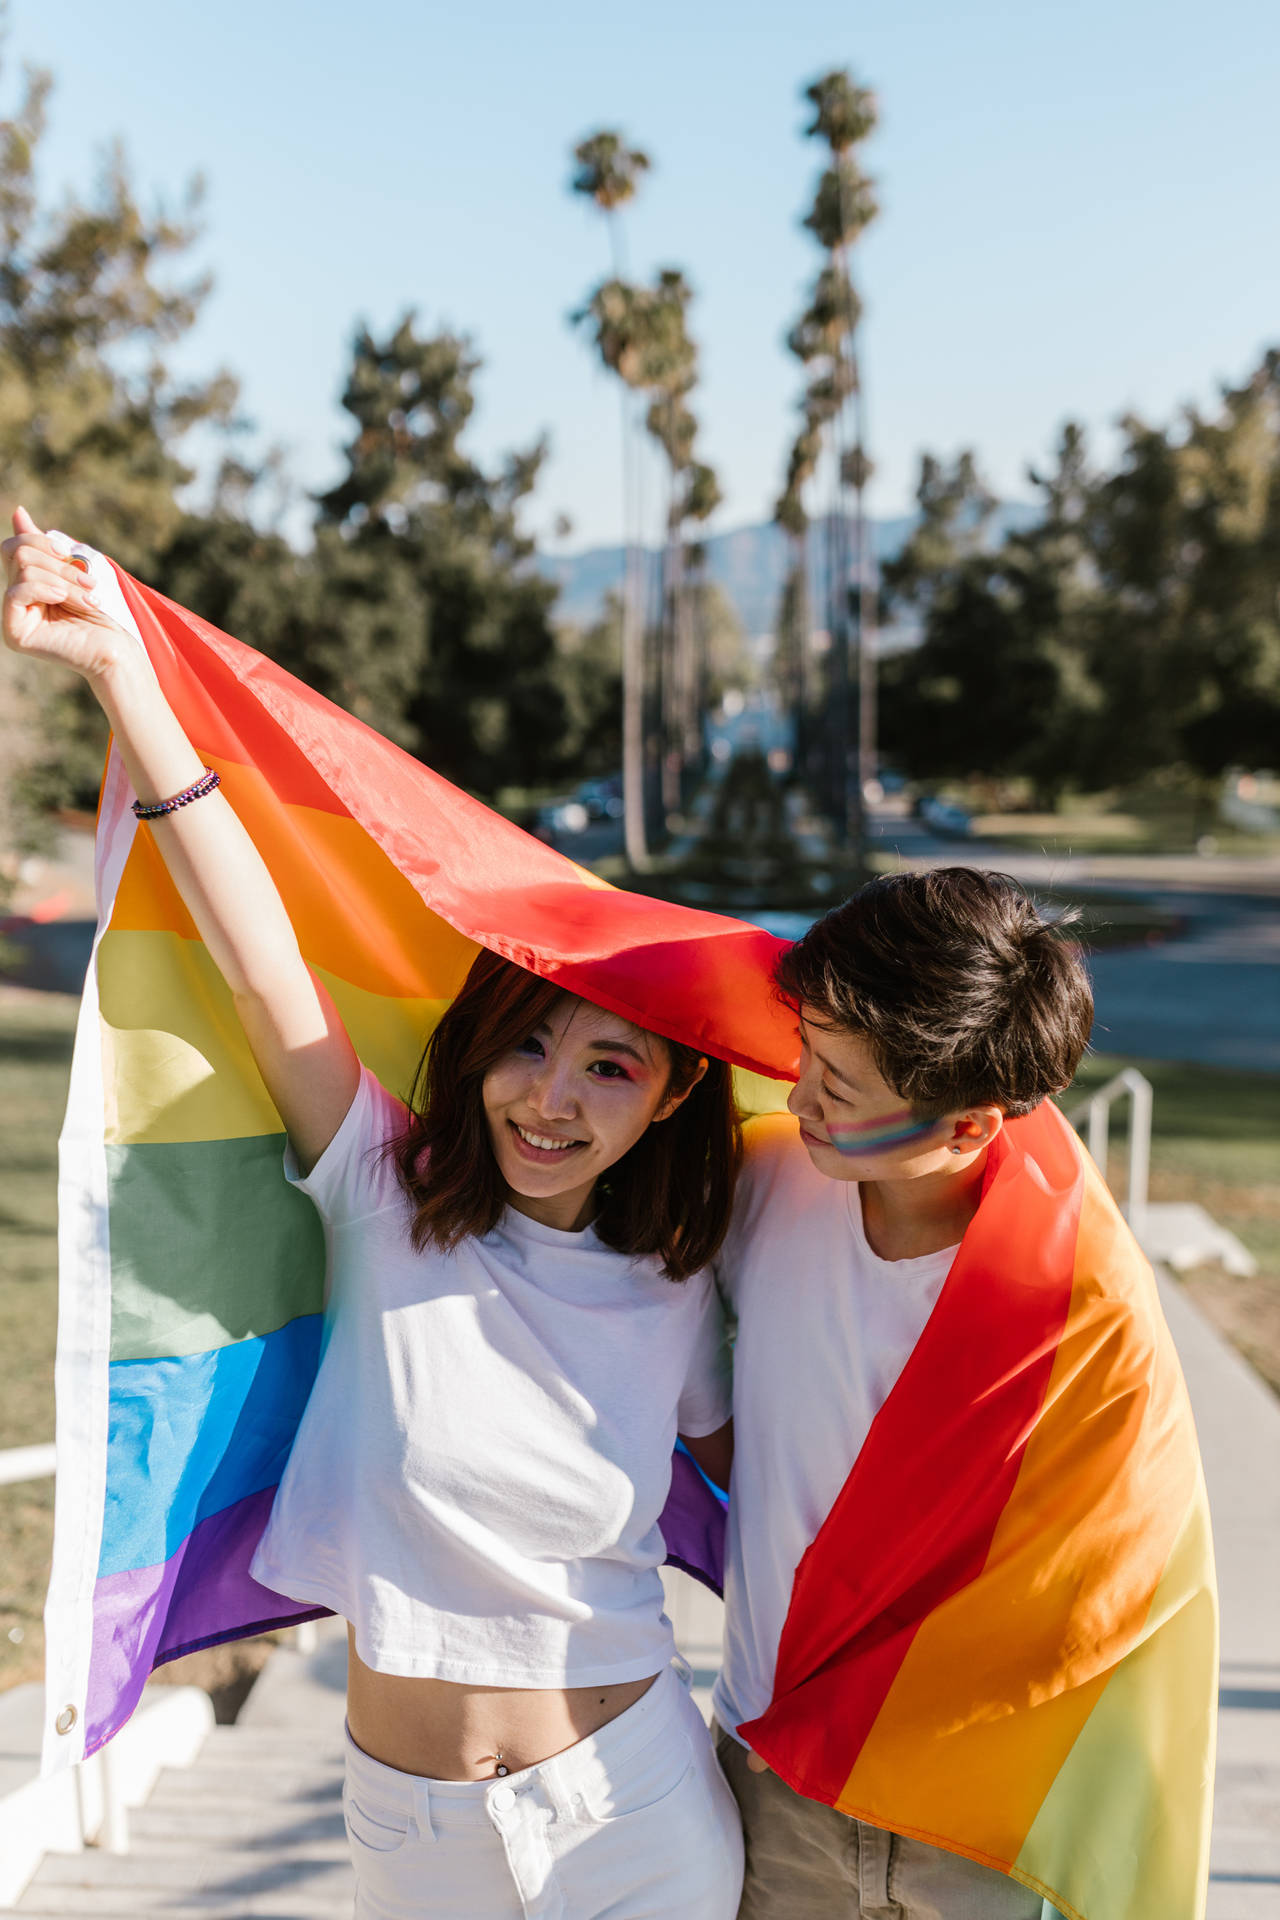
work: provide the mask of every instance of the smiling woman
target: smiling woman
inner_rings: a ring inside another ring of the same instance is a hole
[[[392,1148],[403,1188],[416,1209],[411,1236],[416,1247],[454,1248],[465,1236],[490,1232],[507,1204],[554,1228],[577,1229],[590,1220],[604,1245],[634,1255],[657,1255],[670,1279],[683,1279],[712,1260],[725,1230],[741,1148],[728,1066],[578,999],[487,950],[478,957],[461,992],[427,1044],[409,1100],[409,1123]]]
[[[151,1461],[150,1434],[177,1431],[164,1471],[205,1491],[201,1518],[168,1496],[117,1503],[96,1582],[120,1615],[137,1613],[137,1573],[184,1564],[184,1540],[207,1523],[219,1577],[236,1552],[256,1620],[327,1608],[349,1622],[347,1822],[358,1885],[356,1915],[467,1915],[497,1920],[549,1898],[572,1914],[731,1920],[742,1880],[741,1830],[703,1721],[676,1673],[659,1571],[676,1436],[710,1472],[726,1463],[731,1430],[719,1298],[705,1264],[726,1226],[739,1144],[727,1069],[488,954],[476,961],[426,1053],[407,1107],[356,1048],[344,1009],[300,946],[295,851],[269,863],[252,769],[207,767],[166,696],[127,600],[75,559],[19,512],[5,556],[4,637],[17,652],[78,670],[104,707],[113,729],[112,814],[164,879],[210,970],[269,1107],[218,1123],[235,1184],[214,1193],[208,1225],[221,1246],[265,1216],[252,1200],[265,1175],[288,1201],[287,1246],[325,1288],[264,1333],[270,1302],[245,1300],[254,1335],[198,1351],[189,1383],[220,1373],[224,1390],[154,1410],[191,1344],[120,1360],[108,1440],[120,1458]],[[247,1486],[229,1434],[252,1423],[261,1468]],[[424,983],[401,1007],[421,1032],[440,1011]],[[163,1261],[186,1253],[189,1211]],[[258,1391],[252,1422],[242,1421],[251,1378]],[[282,1181],[276,1115],[288,1134]]]

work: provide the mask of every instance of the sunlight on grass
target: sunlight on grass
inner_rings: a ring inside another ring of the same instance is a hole
[[[0,1336],[0,1448],[50,1441],[54,1431],[53,1373],[56,1329],[56,1142],[64,1108],[77,1001],[73,998],[0,989]],[[43,1665],[42,1611],[52,1537],[53,1481],[49,1479],[0,1488],[0,1687],[40,1677]]]

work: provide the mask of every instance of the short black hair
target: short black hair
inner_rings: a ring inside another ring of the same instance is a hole
[[[1027,892],[1010,876],[960,867],[879,877],[821,919],[778,961],[774,975],[786,1001],[808,1011],[820,1025],[866,1038],[883,1079],[924,1119],[992,1103],[1016,1118],[1070,1084],[1089,1040],[1094,998],[1079,948],[1064,932],[1074,915],[1049,924]]]

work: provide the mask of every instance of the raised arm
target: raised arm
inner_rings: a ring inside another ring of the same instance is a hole
[[[219,789],[140,828],[150,832],[205,944],[230,989],[259,1071],[284,1123],[300,1167],[308,1172],[335,1134],[354,1096],[360,1072],[357,1057],[330,997],[306,965],[276,886],[228,798]],[[27,658],[57,662],[82,674],[104,708],[139,801],[148,805],[180,793],[200,779],[204,767],[169,706],[140,645],[95,606],[83,572],[60,556],[22,508],[14,514],[14,535],[0,546],[9,583],[3,606],[3,634],[8,647]]]

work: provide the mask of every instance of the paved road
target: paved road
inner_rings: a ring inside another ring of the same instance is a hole
[[[1259,1071],[1280,1072],[1280,863],[1239,863],[1249,891],[1223,890],[1233,870],[1224,863],[1185,858],[1126,860],[1113,856],[1068,859],[1014,850],[993,842],[941,838],[916,821],[886,810],[872,821],[872,849],[898,854],[904,867],[971,864],[1012,873],[1027,884],[1085,886],[1140,897],[1184,922],[1182,935],[1153,944],[1097,952],[1090,961],[1098,1010],[1092,1043],[1099,1051],[1137,1058],[1174,1059]],[[804,915],[756,915],[784,937],[798,934],[807,922]]]
[[[1280,1072],[1280,863],[1249,863],[1250,891],[1222,890],[1229,866],[1192,857],[1125,860],[1116,856],[1064,859],[978,842],[941,840],[917,822],[882,814],[874,823],[874,840],[881,849],[897,849],[906,864],[972,863],[1011,872],[1029,884],[1082,885],[1134,895],[1175,916],[1186,927],[1182,936],[1152,944],[1102,951],[1090,958],[1097,1008],[1093,1045],[1100,1051],[1160,1059],[1177,1059],[1261,1071]]]

